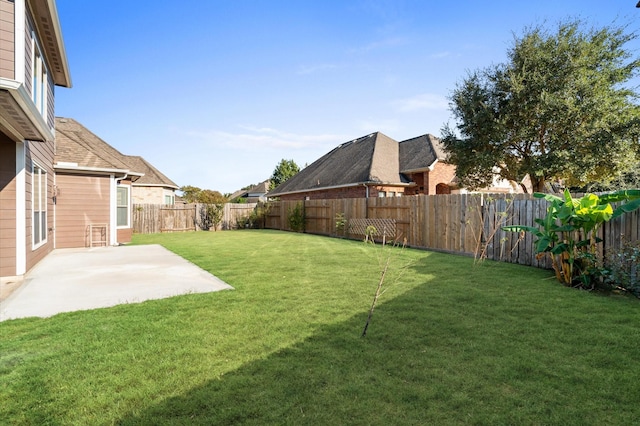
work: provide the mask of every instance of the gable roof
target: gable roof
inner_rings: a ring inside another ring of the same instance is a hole
[[[270,180],[267,180],[253,186],[247,190],[246,189],[246,193],[250,196],[253,194],[265,194],[269,191]]]
[[[160,186],[177,189],[177,185],[143,158],[139,156],[129,156],[123,154],[93,133],[77,121],[70,118],[56,117],[55,121],[56,135],[55,139],[56,151],[54,162],[54,168],[58,170],[73,171],[113,172],[122,173],[130,175],[137,185],[148,186]]]
[[[380,132],[376,132],[353,140],[340,145],[311,164],[267,194],[269,196],[277,196],[289,193],[365,184],[384,184],[405,185],[410,182],[400,171],[400,159],[398,147],[398,142]]]
[[[241,189],[236,191],[229,196],[229,199],[232,200],[239,198],[243,198],[256,197],[261,196],[267,193],[270,185],[270,180],[267,180],[252,186],[246,189]]]
[[[126,156],[127,162],[130,165],[131,169],[145,174],[133,184],[139,186],[159,186],[176,189],[180,188],[174,182],[148,162],[142,156]]]
[[[399,143],[400,166],[400,171],[405,173],[428,170],[438,161],[446,161],[446,153],[440,140],[431,134],[426,134],[403,141]]]
[[[62,167],[66,166],[84,169],[102,169],[107,170],[111,169],[123,172],[128,172],[130,168],[126,161],[126,156],[121,153],[75,120],[68,118],[56,117],[55,122],[56,135],[55,139],[56,151],[54,163]]]

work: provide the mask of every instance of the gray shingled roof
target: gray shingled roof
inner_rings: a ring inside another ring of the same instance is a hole
[[[371,134],[342,144],[331,151],[267,194],[270,198],[288,193],[303,192],[333,187],[358,185],[364,183],[397,184],[406,184],[411,182],[404,173],[411,171],[426,170],[437,160],[446,160],[445,155],[439,140],[432,135],[427,134],[401,142],[400,143],[379,132]]]
[[[176,189],[180,188],[174,182],[148,162],[142,156],[126,156],[126,160],[132,170],[145,174],[141,178],[136,181],[135,185],[161,185],[165,187],[171,187]]]
[[[55,124],[56,135],[55,139],[56,149],[55,162],[77,163],[78,167],[87,168],[87,167],[94,168],[129,170],[130,168],[126,161],[125,156],[79,123],[73,119],[56,117]]]
[[[341,186],[355,185],[367,183],[403,184],[408,183],[407,178],[399,172],[399,157],[398,142],[379,132],[377,132],[342,144],[320,158],[267,194],[269,196],[277,196],[281,194]]]
[[[251,194],[266,194],[268,191],[270,182],[271,181],[267,180],[255,185],[247,190],[246,193]]]
[[[426,134],[403,141],[399,143],[400,161],[400,171],[404,173],[412,171],[426,170],[437,161],[446,161],[446,154],[440,140],[431,134]]]

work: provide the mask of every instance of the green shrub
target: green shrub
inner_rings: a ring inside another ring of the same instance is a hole
[[[288,210],[288,222],[290,227],[293,231],[300,232],[304,232],[305,226],[305,218],[304,207],[302,203],[297,203],[294,208]]]
[[[621,289],[629,292],[640,298],[640,270],[639,266],[640,260],[640,240],[633,243],[626,243],[621,249],[612,251],[605,256],[603,274],[605,282],[615,288]]]
[[[337,213],[335,217],[336,230],[336,234],[340,236],[344,236],[346,228],[347,220],[344,213]]]
[[[250,215],[242,217],[236,219],[236,224],[238,229],[250,228],[257,229],[263,229],[265,226],[266,217],[270,209],[270,205],[266,203],[259,203],[250,214]]]
[[[224,203],[219,203],[217,204],[205,204],[200,210],[199,215],[199,219],[198,223],[200,228],[204,230],[208,230],[213,229],[215,232],[223,219],[224,207]]]

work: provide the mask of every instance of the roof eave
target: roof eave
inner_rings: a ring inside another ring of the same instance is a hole
[[[46,141],[50,141],[54,139],[54,133],[31,100],[30,96],[23,85],[13,80],[0,78],[0,118],[0,128],[4,129],[13,140],[17,141],[28,140],[41,142]]]
[[[429,166],[421,168],[414,169],[402,170],[401,173],[415,173],[429,171],[433,171],[435,167],[435,166],[439,161],[437,158],[436,160],[432,162]]]
[[[54,170],[64,172],[76,174],[82,174],[89,173],[110,175],[111,174],[121,174],[126,176],[130,176],[136,180],[145,175],[144,174],[130,171],[126,169],[108,168],[96,167],[82,166],[65,163],[57,163],[53,165]]]
[[[136,183],[132,185],[134,186],[138,186],[155,187],[169,188],[177,190],[179,189],[179,187],[175,185],[164,184],[160,184],[140,183]]]
[[[338,185],[312,188],[297,190],[278,193],[267,193],[266,196],[271,198],[272,197],[279,197],[284,195],[299,194],[299,193],[314,192],[325,190],[338,189],[351,187],[355,187],[363,185],[370,186],[384,185],[391,186],[408,187],[412,185],[412,183],[398,183],[375,181],[367,181],[363,182],[354,183]]]
[[[45,55],[51,68],[54,83],[59,86],[70,88],[72,85],[67,57],[55,0],[31,0],[29,1],[34,17],[34,21],[43,44],[45,45]]]

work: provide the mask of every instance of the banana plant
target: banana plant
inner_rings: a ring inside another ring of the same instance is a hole
[[[575,200],[566,189],[562,197],[551,194],[535,193],[534,198],[544,198],[549,204],[544,218],[536,218],[535,222],[539,227],[522,225],[504,226],[502,230],[516,232],[529,232],[536,237],[535,248],[538,257],[550,256],[556,277],[563,284],[572,285],[577,282],[584,286],[592,286],[597,269],[597,244],[602,240],[596,236],[603,223],[640,208],[640,189],[618,191],[602,195],[588,194]],[[621,203],[615,210],[611,203]]]

